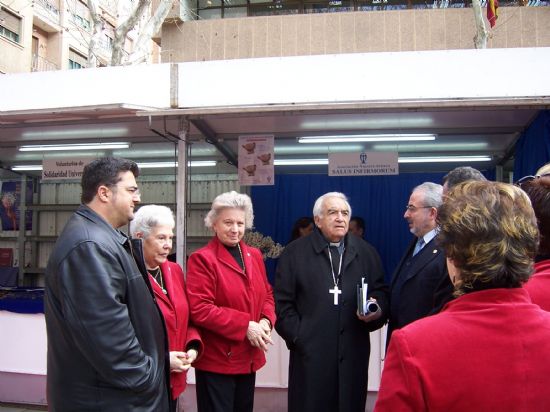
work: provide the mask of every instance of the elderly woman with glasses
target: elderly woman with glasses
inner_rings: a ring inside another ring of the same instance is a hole
[[[149,205],[140,207],[130,224],[130,232],[133,238],[142,238],[144,259],[153,291],[158,305],[163,315],[167,331],[170,360],[170,366],[171,410],[176,412],[178,396],[185,390],[187,371],[202,351],[202,341],[196,328],[190,324],[190,318],[188,302],[186,297],[183,271],[178,264],[168,261],[167,258],[172,248],[173,232],[175,225],[173,214],[168,207],[157,205]]]
[[[267,280],[261,252],[257,249],[247,246],[242,240],[246,228],[251,228],[253,224],[253,208],[249,196],[233,191],[216,196],[211,209],[205,218],[205,225],[213,230],[214,236],[208,244],[191,255],[188,262],[187,287],[192,320],[198,326],[205,344],[205,349],[201,359],[196,362],[196,386],[198,411],[235,411],[244,412],[253,410],[255,374],[266,362],[264,353],[271,342],[271,329],[275,321],[274,301],[272,290]]]
[[[459,185],[451,190],[439,210],[438,221],[440,229],[439,242],[446,253],[449,275],[454,285],[456,299],[448,303],[439,314],[422,319],[394,332],[387,354],[379,393],[375,411],[544,411],[550,404],[550,392],[547,387],[550,369],[550,314],[533,303],[523,285],[532,273],[533,261],[539,237],[535,216],[528,197],[522,190],[512,185],[493,182],[471,181]]]
[[[542,175],[526,179],[519,179],[522,181],[518,185],[526,192],[529,197],[537,219],[538,226],[540,233],[540,239],[538,253],[535,259],[534,273],[525,286],[530,295],[533,302],[537,304],[546,311],[550,311],[550,174]]]

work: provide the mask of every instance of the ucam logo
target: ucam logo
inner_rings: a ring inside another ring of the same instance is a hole
[[[363,153],[360,153],[359,158],[361,162],[361,164],[366,164],[367,160],[367,154],[365,152],[361,152]]]

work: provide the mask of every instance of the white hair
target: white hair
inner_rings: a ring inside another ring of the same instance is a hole
[[[231,191],[219,195],[215,198],[210,209],[204,220],[206,228],[212,228],[218,216],[223,209],[233,208],[242,210],[245,214],[245,228],[249,229],[252,228],[254,217],[252,203],[250,197],[245,194],[238,193],[235,191]]]
[[[425,182],[413,188],[413,192],[419,191],[423,193],[424,201],[424,206],[439,208],[443,202],[442,196],[443,190],[443,186],[432,182]]]
[[[318,198],[315,203],[313,209],[313,215],[314,217],[318,216],[322,216],[323,202],[324,204],[325,199],[335,197],[343,200],[346,204],[349,211],[349,215],[351,216],[352,210],[347,198],[343,193],[337,192],[328,192]]]
[[[173,229],[175,226],[175,220],[173,214],[169,207],[158,205],[146,205],[139,208],[130,224],[130,233],[132,237],[135,237],[136,233],[140,232],[143,233],[143,238],[147,238],[155,227],[163,225],[169,226]]]

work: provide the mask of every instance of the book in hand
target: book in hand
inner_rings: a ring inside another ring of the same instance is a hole
[[[365,281],[364,276],[361,280],[361,284],[357,285],[357,303],[358,311],[359,315],[364,316],[378,311],[379,307],[377,303],[369,299],[367,295],[368,293],[368,285]]]

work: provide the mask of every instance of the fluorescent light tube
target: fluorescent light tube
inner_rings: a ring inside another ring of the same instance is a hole
[[[401,163],[432,163],[455,162],[486,162],[492,160],[490,156],[425,156],[423,157],[399,157],[398,162]]]
[[[137,164],[140,169],[155,168],[173,168],[178,166],[178,162],[145,162]],[[216,166],[217,162],[214,160],[198,160],[194,161],[189,161],[187,166],[194,167],[209,167]]]
[[[342,135],[320,136],[307,136],[298,138],[298,143],[339,143],[362,142],[391,142],[414,141],[432,141],[436,139],[435,134],[360,134],[358,135]]]
[[[277,166],[302,165],[324,165],[328,164],[328,159],[324,159],[320,158],[322,159],[274,159],[274,165]]]
[[[82,150],[96,150],[119,149],[125,149],[129,148],[130,144],[126,142],[115,142],[111,143],[90,143],[72,144],[32,145],[25,145],[19,147],[19,151],[24,152],[28,152],[33,151],[37,152],[52,151],[59,151]]]
[[[138,167],[141,169],[152,168],[164,168],[173,167],[177,166],[177,162],[146,162],[144,163],[138,163]],[[43,165],[17,165],[11,167],[11,170],[16,171],[39,171],[43,170]],[[199,161],[191,161],[187,163],[191,167],[203,167],[216,166],[217,162],[213,160],[203,160]]]
[[[492,160],[490,156],[424,156],[422,157],[399,157],[398,162],[401,163],[427,163],[460,162],[484,162]],[[304,165],[323,165],[328,164],[328,159],[319,158],[315,159],[275,159],[273,163],[277,166]]]
[[[12,165],[11,170],[16,171],[41,171],[42,169],[42,165],[16,165],[18,166],[13,166]]]

